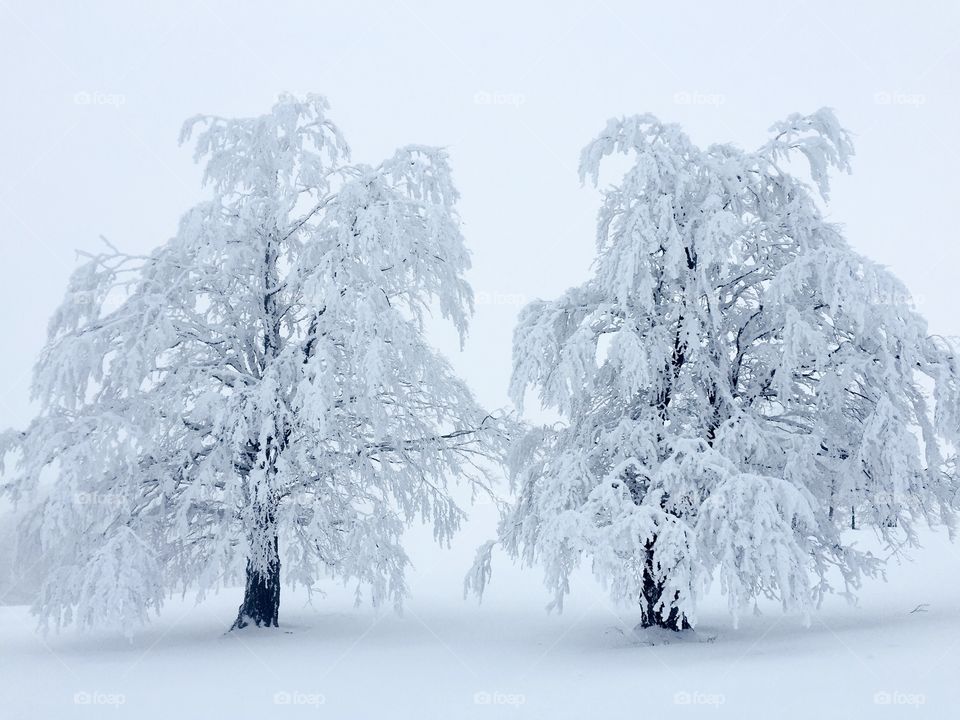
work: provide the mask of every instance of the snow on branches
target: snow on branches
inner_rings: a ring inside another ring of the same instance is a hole
[[[900,283],[885,270],[853,252],[835,226],[824,220],[811,187],[784,166],[796,154],[807,159],[813,184],[826,200],[831,169],[848,170],[853,144],[829,109],[807,116],[793,115],[772,127],[773,138],[753,153],[726,144],[700,149],[678,128],[646,115],[612,121],[581,154],[580,177],[598,185],[603,161],[610,154],[632,155],[632,164],[619,182],[605,189],[597,224],[597,256],[593,278],[554,301],[533,303],[523,310],[514,338],[513,399],[520,406],[529,387],[566,420],[556,428],[535,428],[516,446],[511,464],[518,499],[500,525],[499,541],[526,564],[540,563],[558,604],[569,589],[569,574],[585,556],[615,598],[641,606],[642,624],[681,628],[695,623],[697,597],[711,578],[718,578],[735,619],[760,596],[776,597],[787,610],[807,611],[829,590],[851,591],[881,568],[879,559],[856,549],[840,532],[851,523],[874,526],[892,544],[913,541],[916,521],[953,523],[956,482],[951,457],[960,429],[960,368],[951,346],[929,334]],[[490,543],[482,548],[468,586],[481,590],[490,573]]]
[[[427,345],[422,334],[424,316],[435,307],[465,336],[473,295],[463,276],[470,264],[455,206],[457,198],[445,151],[427,146],[406,146],[375,167],[348,163],[349,150],[322,97],[282,97],[267,115],[248,118],[197,117],[185,123],[182,140],[195,139],[195,159],[205,162],[204,182],[213,196],[185,213],[176,236],[146,257],[126,256],[111,246],[75,271],[62,305],[50,322],[48,343],[35,369],[34,390],[43,410],[24,433],[7,433],[2,450],[15,456],[7,488],[23,511],[24,546],[43,558],[50,571],[36,608],[44,622],[130,625],[176,588],[206,590],[246,573],[246,595],[235,626],[277,623],[281,552],[287,581],[312,586],[325,574],[357,582],[374,603],[400,603],[406,592],[401,531],[416,518],[432,523],[437,541],[448,542],[464,515],[448,491],[448,482],[464,480],[483,493],[503,447],[502,423],[482,410],[445,360]]]

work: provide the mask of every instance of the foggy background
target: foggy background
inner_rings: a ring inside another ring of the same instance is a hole
[[[146,253],[174,234],[181,214],[206,196],[190,147],[177,147],[180,125],[196,113],[243,116],[266,114],[280,92],[325,94],[356,161],[375,164],[409,142],[446,146],[451,158],[478,307],[463,351],[452,328],[432,321],[428,334],[488,408],[507,407],[512,332],[520,307],[532,298],[552,298],[589,277],[599,192],[578,183],[578,152],[615,116],[649,112],[682,126],[697,144],[732,142],[750,150],[766,142],[768,126],[790,114],[831,106],[854,137],[853,175],[835,177],[828,213],[858,251],[888,267],[906,284],[934,334],[959,335],[956,216],[960,159],[960,0],[916,2],[708,2],[648,1],[547,2],[387,0],[301,2],[0,0],[0,429],[25,426],[36,409],[28,399],[31,370],[80,249],[99,250],[99,234],[130,253]],[[2,608],[0,648],[8,650],[0,696],[3,717],[62,717],[101,709],[78,704],[74,691],[123,691],[132,717],[278,717],[269,691],[318,688],[362,716],[421,717],[497,717],[473,693],[499,690],[530,695],[529,712],[556,718],[588,706],[593,715],[611,718],[610,707],[672,717],[677,689],[730,693],[729,717],[747,717],[744,706],[824,717],[865,717],[896,690],[929,694],[933,718],[956,706],[956,546],[932,534],[917,563],[890,566],[891,582],[867,584],[863,613],[836,597],[800,636],[801,619],[761,619],[716,644],[637,654],[624,632],[640,619],[638,607],[615,608],[584,567],[575,575],[565,616],[546,615],[541,570],[522,571],[496,552],[493,577],[482,606],[462,601],[462,581],[478,545],[495,534],[497,508],[488,502],[469,508],[470,520],[449,551],[435,548],[429,528],[414,526],[404,541],[415,566],[407,577],[413,596],[402,621],[390,610],[352,609],[349,589],[333,588],[311,608],[285,588],[280,612],[284,633],[256,646],[269,663],[231,642],[213,642],[228,626],[243,591],[230,586],[196,608],[176,599],[135,645],[105,636],[54,643],[30,632],[25,608]],[[16,540],[9,510],[0,503],[0,606],[30,602],[39,573],[14,569],[10,560]],[[727,621],[716,596],[707,610],[707,632]],[[277,666],[267,692],[252,674]]]
[[[3,266],[0,299],[3,331],[0,358],[0,427],[24,427],[34,410],[29,400],[30,369],[44,341],[47,319],[60,301],[78,249],[98,250],[101,233],[127,252],[147,252],[173,235],[180,215],[205,195],[189,148],[176,145],[181,122],[197,112],[240,117],[266,113],[280,92],[325,94],[358,162],[376,163],[407,142],[448,147],[474,267],[469,276],[477,296],[476,314],[463,352],[451,327],[432,322],[429,335],[488,407],[507,406],[512,331],[520,306],[535,297],[552,298],[588,277],[599,193],[577,181],[578,152],[613,116],[649,112],[682,125],[697,143],[734,142],[748,149],[762,145],[774,120],[829,104],[855,136],[854,174],[836,178],[828,216],[845,224],[848,239],[859,251],[888,266],[907,284],[933,332],[958,336],[955,212],[957,197],[960,6],[957,2],[894,3],[762,2],[736,4],[621,2],[395,2],[226,3],[35,2],[0,0],[0,225]],[[450,555],[436,553],[426,531],[412,530],[411,555],[439,575],[433,580],[453,597],[477,543],[493,535],[497,515],[490,506],[474,509],[472,522]],[[0,534],[12,532],[0,509]],[[6,601],[25,601],[28,595],[15,591]]]
[[[730,141],[750,149],[766,141],[768,125],[794,111],[809,112],[828,104],[855,135],[854,173],[836,180],[829,216],[846,225],[847,237],[858,250],[891,268],[908,286],[935,333],[960,334],[956,305],[956,231],[960,47],[960,5],[956,2],[895,3],[777,2],[738,3],[564,2],[309,2],[239,3],[15,2],[0,0],[0,98],[0,228],[5,272],[0,287],[4,353],[0,353],[0,425],[22,426],[30,419],[29,371],[44,341],[46,321],[60,300],[78,249],[98,249],[100,233],[128,252],[145,252],[172,236],[181,213],[204,196],[189,148],[176,145],[180,124],[197,112],[239,117],[267,112],[280,91],[324,93],[359,162],[377,163],[399,145],[414,142],[447,146],[451,156],[478,303],[466,348],[460,353],[453,331],[436,323],[430,335],[487,406],[505,406],[513,325],[521,304],[536,297],[551,298],[588,277],[599,194],[577,180],[578,153],[611,116],[648,112],[681,124],[698,144]]]

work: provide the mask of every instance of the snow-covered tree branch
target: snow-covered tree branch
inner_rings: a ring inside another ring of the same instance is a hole
[[[696,599],[710,579],[719,579],[735,619],[761,595],[778,598],[786,610],[808,611],[827,591],[851,592],[881,569],[880,558],[858,550],[841,532],[852,524],[875,527],[893,547],[914,541],[917,522],[954,524],[957,486],[953,460],[960,428],[960,366],[951,344],[929,335],[925,322],[911,306],[906,290],[889,272],[855,253],[818,207],[815,190],[826,200],[831,170],[849,170],[852,142],[829,109],[808,116],[794,115],[772,127],[773,138],[753,153],[725,144],[698,149],[679,128],[646,115],[612,121],[581,154],[580,177],[597,185],[607,155],[631,155],[634,161],[621,180],[604,191],[599,217],[594,277],[554,301],[531,303],[522,313],[514,338],[513,399],[521,406],[530,387],[566,420],[559,427],[534,429],[516,447],[511,465],[517,503],[502,521],[498,538],[513,556],[542,566],[559,605],[568,589],[568,574],[586,557],[614,597],[640,606],[643,626],[690,627],[696,620]],[[467,584],[481,590],[490,573],[490,544],[483,547]],[[788,171],[787,161],[805,157],[815,189]]]
[[[473,294],[463,276],[470,263],[455,208],[457,196],[443,149],[408,145],[377,166],[348,164],[349,149],[320,96],[282,97],[267,115],[248,118],[197,117],[185,124],[182,139],[195,137],[196,159],[205,161],[204,179],[213,196],[184,215],[176,236],[147,257],[128,257],[112,247],[91,257],[73,274],[64,302],[49,323],[49,341],[36,367],[34,387],[42,412],[24,432],[5,434],[0,454],[8,456],[6,489],[23,513],[23,543],[50,568],[36,608],[45,624],[142,622],[170,591],[214,589],[226,579],[245,577],[247,590],[235,625],[277,625],[282,555],[285,581],[312,586],[325,574],[357,582],[358,601],[365,587],[371,601],[400,604],[406,592],[401,532],[416,518],[432,523],[437,541],[448,542],[464,515],[447,490],[449,481],[463,480],[485,493],[503,445],[503,422],[482,410],[445,360],[424,343],[423,319],[435,307],[465,337]]]

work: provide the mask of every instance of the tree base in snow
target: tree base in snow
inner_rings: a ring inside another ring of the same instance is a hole
[[[247,628],[251,626],[258,627],[278,627],[278,621],[276,618],[270,619],[259,618],[254,616],[247,615],[241,612],[230,628],[230,631]]]
[[[269,568],[269,573],[265,575],[259,572],[248,562],[245,590],[243,602],[239,608],[238,615],[230,630],[242,629],[250,626],[261,627],[278,627],[278,622],[280,598],[280,587],[279,576],[280,566],[279,559],[275,557]],[[273,547],[276,551],[276,540]]]
[[[656,626],[644,627],[638,624],[633,631],[633,638],[637,644],[644,646],[684,643],[709,643],[715,640],[716,636],[706,636],[699,634],[696,630],[689,628],[681,630]]]
[[[666,618],[658,613],[651,611],[645,614],[645,617],[637,627],[639,629],[656,628],[674,632],[692,630],[692,627],[685,616],[681,614],[675,607]]]

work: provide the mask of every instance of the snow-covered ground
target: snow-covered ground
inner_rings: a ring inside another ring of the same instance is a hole
[[[911,563],[890,565],[888,582],[868,583],[855,607],[832,598],[805,629],[800,618],[781,616],[774,606],[733,630],[718,593],[703,603],[696,640],[647,645],[630,632],[637,613],[613,606],[586,575],[578,578],[564,614],[548,614],[538,572],[522,572],[498,556],[489,593],[482,604],[461,599],[461,582],[475,544],[492,528],[492,508],[475,508],[474,521],[451,550],[433,549],[417,531],[410,537],[418,568],[411,574],[412,597],[403,616],[353,607],[351,591],[336,587],[309,607],[305,593],[285,593],[282,605],[282,629],[225,634],[239,602],[239,591],[224,591],[199,605],[177,600],[131,642],[113,634],[43,636],[34,632],[34,622],[24,606],[0,607],[0,716],[8,720],[83,717],[136,718],[275,718],[298,717],[369,718],[639,718],[644,717],[771,718],[954,717],[960,701],[960,549],[941,535],[929,534]]]

